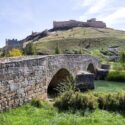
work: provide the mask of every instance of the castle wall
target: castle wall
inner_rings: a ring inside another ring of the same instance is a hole
[[[87,24],[89,27],[100,28],[106,28],[106,24],[101,21],[95,21],[91,22],[87,22]]]
[[[60,22],[58,21],[59,22],[55,21],[53,23],[53,29],[57,30],[59,29],[62,30],[60,29],[65,29],[77,27],[87,27],[102,28],[106,28],[106,24],[104,22],[100,21],[96,21],[95,17],[94,19],[87,20],[87,22],[82,22],[73,20]]]
[[[10,50],[14,48],[19,48],[20,46],[20,42],[16,39],[11,39],[13,40],[7,39],[6,41],[6,45],[5,49],[9,51]]]
[[[60,29],[66,28],[70,28],[75,27],[84,26],[84,23],[79,21],[71,20],[69,21],[58,22],[54,21],[53,24],[53,28],[55,29],[59,29],[62,28]]]

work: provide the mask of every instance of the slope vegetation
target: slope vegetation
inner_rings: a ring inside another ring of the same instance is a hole
[[[108,28],[104,29],[98,28],[83,28],[77,27],[79,28],[74,28],[69,30],[59,31],[52,32],[46,37],[44,37],[36,41],[33,41],[36,47],[36,51],[40,53],[44,53],[53,54],[56,46],[60,46],[59,47],[63,53],[68,52],[66,51],[73,52],[82,48],[82,49],[87,48],[85,49],[102,48],[106,48],[112,46],[121,46],[125,45],[125,31],[116,30]]]

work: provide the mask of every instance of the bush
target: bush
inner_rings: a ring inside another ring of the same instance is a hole
[[[62,96],[58,97],[55,102],[54,105],[56,107],[60,110],[76,111],[79,110],[85,112],[86,110],[91,111],[96,109],[97,108],[110,111],[125,111],[125,93],[85,93],[84,95],[84,93],[69,91],[70,92],[63,93]]]
[[[36,53],[36,49],[33,43],[31,42],[27,44],[24,50],[24,53],[27,55],[35,55]]]
[[[8,57],[9,56],[9,52],[4,50],[2,52],[1,50],[0,57]]]
[[[60,110],[70,110],[74,111],[78,110],[82,110],[83,112],[87,110],[91,111],[92,110],[96,109],[98,106],[98,104],[97,97],[96,97],[91,94],[90,95],[88,94],[83,94],[79,92],[69,91],[65,93],[61,96],[56,99],[54,106],[58,107]]]
[[[61,52],[58,44],[57,47],[55,49],[55,54],[60,54]]]
[[[35,107],[40,108],[42,107],[42,104],[40,100],[36,99],[32,99],[31,104],[31,105]]]
[[[125,111],[125,93],[107,93],[109,94],[103,93],[99,93],[101,94],[97,94],[95,95],[98,99],[99,108],[101,109],[113,111]]]
[[[23,54],[21,50],[19,49],[15,49],[15,48],[9,51],[9,56],[12,57],[22,56]]]
[[[125,82],[125,72],[123,71],[109,71],[107,78],[107,80],[111,81],[124,82]]]
[[[80,49],[79,52],[79,54],[84,54],[83,49]]]
[[[121,63],[117,62],[118,63],[115,62],[114,64],[113,62],[111,66],[112,70],[121,71],[125,70],[125,68]]]
[[[121,51],[123,52],[120,52],[120,61],[123,66],[124,66],[125,62],[125,52]]]
[[[62,95],[64,93],[68,91],[75,91],[73,92],[77,91],[78,91],[78,90],[75,85],[76,84],[74,79],[71,77],[70,77],[66,79],[67,80],[61,83],[57,84],[57,87],[54,89],[57,91],[58,95]]]

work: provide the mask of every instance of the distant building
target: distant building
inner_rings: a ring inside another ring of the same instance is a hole
[[[20,46],[20,42],[16,39],[6,39],[6,43],[5,50],[11,50],[13,48],[19,48]]]
[[[64,21],[54,21],[53,24],[53,29],[47,30],[45,30],[41,32],[32,32],[32,34],[28,36],[24,39],[19,41],[16,39],[6,39],[6,47],[5,45],[4,50],[11,50],[13,48],[21,48],[25,47],[24,44],[25,43],[28,41],[32,41],[33,42],[39,40],[41,38],[49,36],[50,33],[51,35],[51,32],[58,30],[63,30],[70,29],[76,27],[86,27],[101,28],[106,28],[106,23],[105,23],[101,21],[96,21],[96,18],[92,18],[92,19],[87,20],[87,22],[78,21],[74,20]]]
[[[53,29],[58,30],[64,29],[68,29],[76,27],[87,27],[102,28],[106,28],[106,23],[105,23],[101,21],[96,21],[96,18],[92,18],[92,19],[87,20],[87,22],[78,21],[74,20],[64,21],[54,21],[53,24]]]

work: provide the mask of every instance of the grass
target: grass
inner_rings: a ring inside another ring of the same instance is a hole
[[[42,103],[42,104],[41,108],[39,108],[32,106],[29,104],[13,109],[8,112],[2,113],[0,115],[0,125],[124,125],[125,123],[125,117],[123,114],[101,110],[98,109],[92,112],[93,113],[87,112],[84,115],[84,117],[80,112],[76,112],[75,114],[68,112],[60,112],[50,104],[46,103]],[[120,92],[125,90],[125,84],[123,83],[114,82],[100,81],[95,81],[96,90],[94,91],[101,92]]]
[[[36,108],[30,105],[26,105],[19,108],[11,110],[10,112],[5,112],[7,113],[0,114],[0,125],[124,125],[125,123],[125,119],[123,115],[117,113],[113,113],[101,110],[97,110],[91,113],[86,113],[85,116],[82,116],[79,112],[75,114],[62,112],[59,113],[56,109],[52,107],[50,109],[50,106],[46,106],[42,108]]]
[[[116,72],[114,69],[113,71],[109,71],[107,78],[108,81],[114,81],[121,82],[125,82],[125,71],[120,71],[116,70]]]
[[[116,82],[106,81],[95,81],[95,91],[100,92],[120,92],[125,91],[125,83],[121,82],[123,83],[119,82]]]
[[[121,45],[122,47],[125,43],[123,42],[125,39],[125,32],[123,31],[116,30],[110,29],[106,28],[108,29],[90,28],[74,28],[69,30],[63,31],[59,31],[51,33],[48,37],[45,37],[33,42],[35,43],[37,52],[41,52],[42,53],[46,52],[52,54],[54,53],[55,47],[56,47],[58,43],[60,48],[61,49],[63,53],[63,51],[68,50],[73,51],[75,47],[75,49],[80,50],[80,48],[84,48],[89,45],[90,49],[95,48],[104,48],[110,46],[117,45]]]

